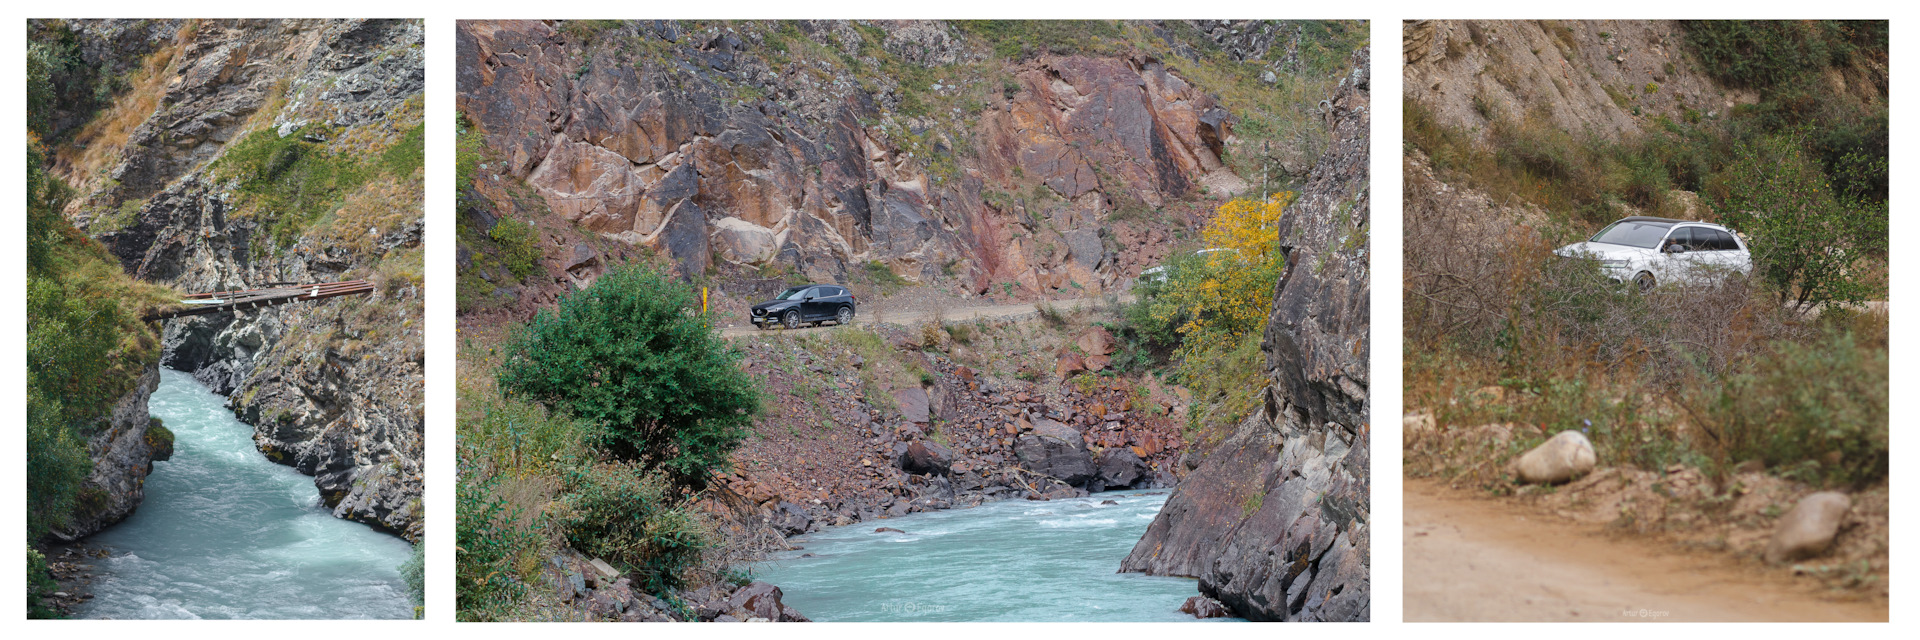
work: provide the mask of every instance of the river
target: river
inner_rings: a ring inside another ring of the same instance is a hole
[[[784,602],[816,621],[1194,621],[1177,609],[1198,590],[1195,580],[1115,572],[1164,503],[1167,490],[1099,493],[1088,498],[1039,502],[1013,499],[972,508],[926,512],[819,531],[789,540],[805,549],[785,552],[754,568],[754,577],[781,587]],[[906,533],[875,533],[880,526],[898,529]]]
[[[111,549],[111,557],[98,561],[92,600],[76,612],[77,617],[131,619],[235,619],[412,618],[412,604],[398,569],[412,555],[409,543],[357,523],[335,518],[322,506],[312,479],[287,466],[272,463],[252,445],[252,428],[235,419],[223,400],[185,373],[164,369],[149,408],[176,436],[172,460],[155,463],[141,507],[124,521],[88,539],[89,544]]]

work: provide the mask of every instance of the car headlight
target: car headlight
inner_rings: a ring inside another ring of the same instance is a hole
[[[1612,269],[1623,269],[1627,267],[1630,261],[1623,259],[1611,259],[1609,260],[1599,260],[1600,263],[1603,268]]]

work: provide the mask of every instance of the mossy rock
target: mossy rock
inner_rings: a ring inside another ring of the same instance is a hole
[[[163,425],[162,419],[155,417],[150,417],[150,424],[144,434],[145,441],[152,451],[151,460],[156,461],[165,461],[170,459],[174,449],[174,434]]]

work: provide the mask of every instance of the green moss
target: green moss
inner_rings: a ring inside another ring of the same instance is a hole
[[[326,136],[332,134],[322,125],[310,125],[283,138],[271,129],[256,130],[237,143],[213,165],[219,177],[238,180],[242,212],[264,222],[276,246],[289,248],[305,230],[339,207],[344,197],[366,183],[387,160],[385,155],[371,163],[364,163],[350,156],[330,152],[323,146],[305,139],[311,135]],[[393,167],[417,166],[418,160],[405,150],[392,151]]]

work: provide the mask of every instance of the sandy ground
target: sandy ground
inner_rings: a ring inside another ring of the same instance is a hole
[[[1016,319],[1037,315],[1038,303],[981,306],[946,309],[940,312],[930,311],[898,311],[890,313],[863,313],[855,316],[853,324],[857,325],[881,322],[903,325],[910,325],[933,319],[936,315],[943,314],[946,321],[951,322],[990,318]],[[1075,310],[1103,303],[1103,298],[1080,298],[1047,303],[1063,311]],[[763,330],[748,325],[725,328],[722,332],[722,337],[739,337],[753,335]],[[802,332],[832,330],[836,325],[829,323],[813,328],[803,327],[793,331]],[[1130,302],[1133,297],[1129,294],[1123,294],[1117,297],[1117,302],[1123,303]],[[787,331],[784,329],[773,329],[768,331]]]
[[[1570,523],[1514,505],[1447,488],[1432,481],[1407,478],[1404,496],[1404,620],[1409,621],[1598,621],[1887,621],[1887,609],[1870,603],[1839,600],[1717,557],[1689,555],[1658,541],[1609,535],[1594,527]]]

